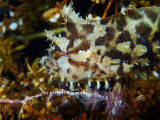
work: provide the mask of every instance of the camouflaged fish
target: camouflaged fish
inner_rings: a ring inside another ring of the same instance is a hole
[[[70,82],[70,86],[71,85],[76,82],[80,82],[85,79],[96,79],[103,80],[107,78],[119,76],[123,74],[131,72],[137,74],[144,70],[149,72],[150,65],[153,61],[153,55],[159,55],[159,47],[158,45],[160,33],[160,7],[152,7],[132,8],[114,15],[103,20],[96,20],[90,15],[85,19],[81,18],[72,8],[71,4],[68,6],[64,6],[61,12],[64,19],[65,25],[65,30],[68,37],[57,37],[48,31],[47,36],[53,43],[49,51],[49,55],[43,57],[41,61],[43,66],[48,73],[52,76],[58,75],[59,79],[60,77],[62,81]]]

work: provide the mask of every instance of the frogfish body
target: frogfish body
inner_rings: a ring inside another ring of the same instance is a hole
[[[64,19],[65,25],[65,29],[67,37],[57,37],[50,32],[47,32],[47,37],[51,40],[53,44],[49,50],[49,55],[42,58],[42,64],[45,69],[49,75],[54,76],[57,74],[62,80],[73,83],[80,82],[85,79],[98,79],[103,80],[106,78],[115,77],[127,73],[131,72],[137,74],[143,71],[149,71],[151,63],[153,65],[153,58],[155,55],[159,55],[159,46],[158,46],[160,38],[160,7],[152,7],[132,8],[109,17],[103,20],[96,20],[90,15],[85,19],[81,18],[78,14],[76,14],[71,5],[67,6],[64,6],[61,12]]]

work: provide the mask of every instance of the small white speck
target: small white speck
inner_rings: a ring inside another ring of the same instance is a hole
[[[121,13],[125,15],[126,13],[125,14],[126,10],[126,7],[123,5],[121,9]]]
[[[1,85],[2,88],[6,87],[4,86],[6,85]]]
[[[90,14],[86,17],[86,21],[87,19],[90,20],[92,19],[92,15]]]
[[[101,86],[99,81],[97,81],[97,88],[98,90]]]
[[[2,33],[5,33],[6,30],[6,26],[3,26],[2,29]]]
[[[78,88],[80,85],[80,83],[77,83]]]
[[[58,13],[53,17],[56,19],[58,19],[60,16],[60,14]]]
[[[12,11],[9,12],[10,17],[14,16],[14,12]]]
[[[49,19],[50,22],[57,22],[57,20],[60,16],[60,14],[58,12],[55,16]]]
[[[147,63],[144,64],[147,66],[149,66],[149,64]]]
[[[25,82],[24,87],[27,87],[28,85],[28,83],[26,83]]]
[[[86,87],[91,87],[91,81],[88,81],[88,86]]]
[[[133,64],[138,65],[140,64],[137,62]]]
[[[68,88],[72,91],[74,91],[74,87],[73,82],[70,82],[70,87]]]
[[[21,85],[24,83],[21,81],[20,84]]]
[[[22,25],[23,23],[23,21],[21,17],[18,22],[19,25]]]
[[[52,22],[56,22],[58,20],[54,18],[50,18],[49,21]]]
[[[59,33],[58,36],[60,38],[63,36]]]
[[[135,75],[136,80],[137,79],[137,75]]]
[[[91,78],[91,72],[87,72],[88,76],[88,78]]]
[[[105,88],[108,89],[109,88],[109,84],[107,80],[105,80]]]
[[[44,78],[40,78],[39,81],[40,82],[44,82]]]
[[[159,73],[155,71],[152,72],[155,77],[159,78]]]
[[[0,26],[2,26],[2,24],[4,23],[0,22]]]
[[[143,95],[141,95],[137,97],[136,100],[137,101],[143,100],[142,99]]]
[[[55,45],[53,45],[52,49],[54,52],[55,48]]]
[[[16,22],[12,22],[9,26],[10,29],[12,30],[16,30],[16,29],[18,25]]]
[[[97,16],[98,17],[93,18],[98,21],[101,20],[101,17]]]

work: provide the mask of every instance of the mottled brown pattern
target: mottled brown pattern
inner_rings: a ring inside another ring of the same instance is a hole
[[[115,36],[115,32],[114,28],[110,27],[106,27],[106,34],[102,37],[100,37],[96,40],[95,45],[95,46],[104,45],[110,41],[113,40],[114,36]]]
[[[80,50],[85,51],[87,51],[90,47],[90,43],[91,42],[87,41],[84,40],[80,45],[71,51],[70,52],[70,53],[74,53],[75,54],[79,52]]]
[[[115,29],[111,27],[106,27],[106,32],[105,39],[109,40],[113,40],[113,39],[115,35]]]
[[[97,64],[93,64],[95,65],[91,66],[91,68],[94,72],[92,73],[95,73],[98,68],[98,65]]]
[[[68,21],[66,24],[66,27],[71,34],[73,35],[77,35],[78,33],[77,29],[74,23]]]
[[[52,69],[50,68],[54,66],[54,65],[51,60],[47,58],[47,59],[44,60],[44,65],[46,68],[47,69]]]
[[[106,72],[102,70],[100,70],[101,75],[102,74],[106,74]]]
[[[68,63],[76,67],[80,67],[80,63],[70,58],[68,59]]]
[[[89,61],[88,61],[84,63],[82,63],[80,64],[84,66],[84,71],[88,71],[89,67]]]
[[[78,77],[76,74],[73,74],[72,77],[75,81]]]
[[[116,44],[125,42],[130,41],[131,42],[130,47],[132,50],[135,46],[133,40],[132,41],[131,36],[129,32],[129,31],[126,30],[124,31],[118,36],[116,40]]]
[[[131,41],[131,36],[129,32],[126,30],[124,31],[120,34],[116,40],[116,44],[125,42],[130,41],[131,43],[132,39]]]
[[[119,31],[123,31],[125,26],[127,25],[126,19],[124,15],[122,14],[120,14],[117,19],[116,22],[117,23],[116,26]]]
[[[110,20],[112,17],[112,16],[108,17],[106,19],[102,19],[100,22],[100,24],[105,25],[107,25]]]
[[[68,75],[70,72],[71,74],[71,69],[69,67],[67,70]]]
[[[45,66],[47,70],[51,69],[51,66],[45,65]]]
[[[92,33],[93,33],[94,27],[92,24],[84,24],[82,25],[83,31],[85,31],[87,34]]]
[[[44,64],[46,71],[50,72],[50,70],[53,69],[51,68],[55,66],[53,65],[52,61],[47,58],[47,59],[44,60]]]
[[[147,16],[154,24],[158,18],[158,14],[157,11],[156,11],[153,9],[148,8],[148,9],[145,10]]]
[[[66,38],[70,40],[70,41],[67,47],[67,49],[74,47],[73,44],[74,46],[74,42],[77,38],[77,36],[73,35],[71,35]]]
[[[99,77],[103,74],[98,74],[95,76]]]
[[[138,10],[134,9],[130,9],[126,11],[126,14],[132,19],[137,20],[143,18],[143,16]]]
[[[53,42],[53,46],[56,48],[50,52],[62,52],[62,51],[59,46],[58,46],[54,43]]]
[[[123,62],[124,60],[129,62],[130,64],[131,60],[131,55],[127,53],[122,53],[122,52],[117,50],[114,48],[111,50],[106,52],[105,55],[108,56],[113,59],[121,59]]]
[[[62,55],[62,52],[55,51],[51,51],[49,52],[51,56],[52,56],[54,60],[58,60]]]
[[[50,61],[49,66],[53,66],[52,67],[55,65],[51,62]]]
[[[96,40],[95,45],[96,46],[104,45],[106,41],[105,38],[106,37],[100,37]]]
[[[142,22],[135,27],[136,31],[136,33],[140,35],[140,37],[147,38],[150,34],[152,29],[151,28],[147,23],[143,22]]]

